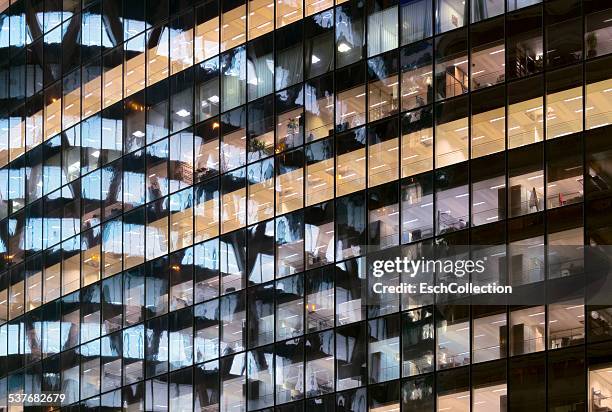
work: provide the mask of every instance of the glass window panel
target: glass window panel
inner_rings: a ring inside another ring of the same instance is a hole
[[[432,46],[431,41],[424,41],[404,48],[400,51],[401,55],[401,85],[402,97],[401,95],[402,110],[408,110],[428,104],[432,102],[433,98],[432,55]]]
[[[349,67],[337,73],[336,86],[336,127],[337,131],[342,131],[365,124],[365,114],[366,116],[365,105],[366,87],[363,83],[365,75],[364,65],[358,63],[357,65]]]
[[[81,88],[81,80],[80,76],[81,74],[79,70],[76,70],[64,77],[63,82],[62,109],[62,128],[65,129],[74,125],[80,120],[81,108],[80,90]]]
[[[366,129],[364,127],[339,135],[336,138],[337,173],[336,178],[336,186],[337,196],[339,196],[361,190],[365,188],[366,161]]]
[[[502,151],[505,149],[505,103],[504,88],[500,86],[495,88],[472,94],[471,145],[471,150],[470,157],[474,158]]]
[[[547,85],[546,96],[546,138],[551,139],[581,131],[583,130],[583,117],[582,72],[581,67],[575,66],[548,73],[546,80]],[[583,108],[587,113],[594,108],[588,106]]]
[[[336,261],[360,255],[365,252],[366,238],[366,205],[364,193],[356,193],[336,200]]]
[[[274,13],[274,0],[248,0],[248,7],[249,11],[248,18],[248,29],[249,31],[248,36],[250,40],[267,33],[273,31],[274,27],[273,21]]]
[[[145,322],[145,333],[147,337],[146,344],[146,360],[145,364],[146,376],[154,376],[169,372],[168,371],[169,339],[168,316],[166,315]],[[167,397],[166,388],[156,387],[149,396],[154,397],[153,393],[162,397]],[[165,377],[160,378],[165,380]]]
[[[276,91],[295,84],[303,80],[303,22],[301,21],[280,30],[276,30],[275,35],[276,64],[275,71],[275,79]],[[286,5],[280,0],[277,6],[277,14]],[[300,9],[299,13],[301,19],[301,7],[302,1],[289,0],[299,5]]]
[[[125,152],[128,153],[145,146],[146,127],[145,114],[145,97],[144,90],[124,100],[124,140]]]
[[[434,382],[433,375],[426,375],[426,376],[414,378],[404,381],[401,391],[402,406],[403,410],[412,411],[434,412]]]
[[[491,1],[481,0],[471,0],[471,9],[472,23],[474,23],[504,13],[504,0],[495,0]]]
[[[247,44],[247,77],[248,97],[249,101],[265,96],[273,91],[274,71],[273,35],[271,34],[252,41]]]
[[[222,2],[221,11],[221,51],[228,50],[246,41],[246,3],[242,0],[236,0],[230,1],[226,0]]]
[[[303,145],[304,119],[303,111],[304,109],[304,99],[303,88],[299,85],[277,93],[276,96],[276,142],[277,152]]]
[[[470,345],[469,338],[470,334],[469,311],[469,307],[465,306],[443,306],[437,309],[438,311],[436,318],[436,335],[437,357],[437,365],[438,369],[443,369],[456,367],[465,365],[470,363]]]
[[[189,131],[185,131],[171,136],[169,140],[169,183],[170,193],[187,187],[193,184],[193,153],[194,135]]]
[[[219,300],[215,299],[204,303],[195,307],[194,318],[195,332],[194,337],[195,363],[217,358],[219,354]]]
[[[276,344],[275,352],[276,372],[276,404],[284,403],[304,398],[304,339],[293,339],[288,341]]]
[[[170,52],[170,56],[171,74],[176,73],[193,65],[194,31],[194,17],[192,13],[187,13],[171,21],[169,25],[169,40],[172,45]]]
[[[221,180],[221,199],[222,203],[221,218],[221,233],[226,233],[244,226],[246,222],[246,169],[244,168],[229,173],[223,176]]]
[[[541,0],[507,0],[507,10],[510,11],[536,4],[541,3]]]
[[[371,187],[397,179],[399,174],[399,142],[398,119],[394,118],[368,126],[368,165],[369,169],[368,176],[368,186]]]
[[[249,347],[254,347],[272,343],[274,340],[274,327],[275,323],[274,312],[274,286],[272,282],[267,284],[254,287],[249,290],[248,298],[249,300],[249,314],[248,325]]]
[[[510,355],[513,356],[545,350],[545,313],[543,305],[542,306],[510,311],[510,327],[509,331],[510,351]]]
[[[221,110],[226,111],[246,102],[246,80],[247,66],[246,47],[240,46],[221,56],[220,62],[221,82]]]
[[[398,191],[397,182],[392,182],[369,190],[368,209],[369,228],[368,233],[368,244],[374,250],[378,248],[382,249],[397,245],[399,244],[399,212]]]
[[[278,341],[295,337],[300,336],[304,333],[304,284],[303,275],[287,277],[276,281],[276,313],[275,317],[276,321],[276,340]]]
[[[208,299],[213,298],[219,295],[220,277],[220,271],[219,239],[215,239],[195,245],[194,248],[195,290],[195,302],[201,302]]]
[[[542,29],[543,19],[541,7],[534,7],[526,10],[508,15],[506,24],[507,70],[509,78],[517,78],[527,76],[541,71],[543,67],[543,52]],[[532,4],[540,0],[508,0],[509,9],[515,9],[512,4],[521,3],[524,5]]]
[[[124,383],[130,383],[144,379],[144,373],[145,331],[144,324],[143,324],[127,329],[123,329],[123,371]]]
[[[246,164],[246,140],[247,136],[246,123],[246,108],[242,107],[231,112],[225,114],[221,116],[221,171],[223,172],[231,170]]]
[[[246,324],[246,301],[244,292],[241,292],[221,297],[220,302],[220,314],[221,318],[220,339],[220,345],[221,355],[228,355],[232,353],[244,350],[245,346],[246,334],[244,328]]]
[[[402,322],[404,326],[402,329],[402,376],[411,376],[431,372],[433,371],[434,347],[434,337],[433,314],[432,308],[415,309],[406,313],[402,314]],[[416,396],[411,400],[416,401]]]
[[[218,114],[219,110],[219,59],[216,57],[195,66],[196,96],[195,102],[196,106],[196,120],[200,121],[208,119]]]
[[[432,0],[408,0],[401,2],[401,33],[402,45],[408,44],[432,36]]]
[[[505,363],[495,362],[488,364],[479,366],[473,369],[472,383],[473,387],[472,394],[472,412],[483,412],[487,411],[502,412],[507,409],[507,395],[506,372]]]
[[[369,336],[368,355],[369,375],[371,383],[382,382],[399,378],[399,357],[400,359],[399,336],[400,332],[398,315],[392,315],[387,317],[369,321],[368,326]]]
[[[547,146],[546,154],[547,158],[547,166],[546,179],[547,183],[546,192],[547,199],[546,206],[549,209],[576,203],[581,202],[583,198],[583,173],[582,150],[582,140],[580,135],[574,135],[563,138],[558,141],[550,142]]]
[[[471,37],[471,71],[470,73],[472,90],[486,87],[500,83],[505,80],[505,59],[504,36],[504,21],[502,17],[471,27],[470,35]],[[474,2],[480,2],[485,3],[485,0],[471,0]]]
[[[476,226],[505,219],[506,208],[505,160],[503,154],[494,156],[486,157],[472,163],[471,175],[472,225]]]
[[[513,83],[512,87],[508,87],[508,148],[513,148],[543,140],[543,90],[542,77],[532,78]]]
[[[118,47],[103,57],[103,94],[103,108],[108,107],[122,99],[123,83],[123,47]]]
[[[586,102],[585,104],[587,108],[591,107],[594,108],[586,111],[585,128],[591,129],[608,125],[612,122],[612,111],[609,105],[609,94],[612,93],[612,79],[609,75],[608,71],[611,59],[607,58],[588,63],[586,67],[586,79],[585,84]]]
[[[553,0],[545,3],[546,23],[546,39],[547,47],[546,63],[548,68],[579,62],[582,58],[582,51],[583,45],[581,21],[581,2],[576,0]]]
[[[147,56],[147,86],[154,84],[168,77],[169,73],[169,29],[165,26],[160,26],[147,31],[146,50]]]
[[[219,232],[219,211],[220,207],[219,196],[219,180],[216,178],[200,184],[194,188],[195,206],[194,212],[195,216],[195,242],[199,242],[205,240],[218,236]]]
[[[433,177],[431,173],[421,175],[409,178],[402,182],[402,243],[412,242],[433,236]]]
[[[200,124],[196,127],[194,135],[195,171],[195,177],[196,181],[201,181],[207,178],[215,175],[219,173],[219,136],[220,126],[218,117]]]
[[[580,345],[584,343],[585,336],[584,321],[584,302],[583,298],[579,298],[561,302],[557,302],[548,306],[548,349],[562,348],[575,345]]]
[[[323,74],[333,69],[334,65],[334,35],[333,31],[334,19],[334,14],[333,10],[329,10],[308,18],[304,20],[305,30],[305,57],[306,55],[305,68],[306,72],[305,77],[310,78]],[[324,9],[334,4],[331,0],[306,0],[307,14],[312,14],[317,11]]]
[[[302,210],[286,215],[276,219],[276,278],[290,275],[304,271],[304,218]]]
[[[274,160],[270,158],[248,166],[247,172],[248,176],[248,223],[250,224],[259,222],[270,218],[274,216]]]
[[[585,17],[585,36],[586,58],[590,58],[607,54],[612,52],[612,42],[604,35],[612,26],[612,21],[609,19],[612,18],[612,7],[604,3],[596,2],[588,2],[583,5]]]
[[[168,135],[169,129],[169,118],[168,114],[169,108],[169,98],[168,81],[162,81],[152,86],[147,89],[146,99],[147,103],[146,112],[146,134],[147,142],[153,142]]]
[[[276,7],[276,27],[279,28],[290,24],[303,18],[303,1],[299,0],[278,0]]]
[[[193,196],[192,187],[171,195],[169,199],[170,219],[170,251],[177,250],[189,246],[193,243],[193,215],[194,211],[193,204]]]
[[[446,166],[465,161],[468,159],[468,142],[467,138],[469,134],[468,119],[468,108],[466,98],[463,98],[437,104],[435,108],[435,149],[436,157],[435,164],[437,168]]]
[[[196,20],[194,44],[195,52],[195,62],[197,63],[219,54],[219,0],[208,0],[202,5],[197,7],[195,11]]]
[[[361,60],[364,56],[365,30],[364,2],[352,0],[345,4],[338,6],[335,11],[336,27],[336,61],[337,67],[342,67]]]
[[[509,208],[510,216],[516,216],[541,211],[544,207],[544,180],[542,162],[542,146],[539,145],[510,152],[508,159],[509,175],[508,179],[509,191]]]
[[[145,305],[147,317],[150,318],[167,313],[169,302],[169,267],[168,256],[164,256],[160,258],[146,263],[145,268],[146,275],[145,282]]]
[[[248,151],[247,158],[248,163],[270,156],[274,153],[274,97],[270,95],[262,99],[256,101],[249,104],[248,109],[248,140],[247,147]]]
[[[329,74],[306,82],[304,87],[305,119],[305,127],[306,141],[308,142],[329,136],[333,133],[334,115],[334,98],[333,75]]]
[[[467,23],[468,15],[467,9],[468,7],[468,3],[462,0],[436,0],[436,9],[435,13],[436,17],[436,33],[441,33],[461,27],[462,27]]]
[[[229,234],[223,235],[220,239],[220,250],[219,254],[221,283],[221,290],[222,294],[242,289],[246,286],[246,238],[245,231],[241,230]]]
[[[372,121],[380,119],[396,113],[399,109],[398,59],[396,53],[388,53],[388,54],[368,60],[368,120]]]
[[[333,392],[334,390],[334,377],[335,373],[334,350],[335,345],[334,338],[334,332],[332,330],[311,335],[306,339],[305,346],[306,370],[305,368],[306,392],[306,397],[318,396]]]
[[[401,156],[402,171],[401,176],[406,177],[433,169],[433,122],[432,109],[430,107],[408,113],[403,116],[401,120],[402,124],[402,139]]]
[[[306,154],[306,204],[307,206],[331,199],[334,194],[334,148],[332,139],[326,139],[308,145],[305,150]]]
[[[119,218],[108,222],[103,225],[102,230],[102,277],[108,277],[122,270],[122,220]]]
[[[194,117],[193,112],[193,107],[194,77],[192,69],[187,69],[170,78],[170,132],[173,133],[177,131],[182,130],[193,124]]]
[[[124,81],[124,95],[127,96],[131,95],[141,90],[145,87],[145,46],[146,38],[144,32],[142,34],[132,38],[124,44],[124,62],[125,74],[123,75]]]
[[[469,224],[469,188],[467,184],[468,178],[468,171],[466,165],[458,165],[451,168],[436,170],[435,183],[436,191],[435,195],[436,213],[436,234],[442,234],[447,233],[466,228]]]
[[[437,38],[435,43],[436,49],[435,58],[436,100],[439,100],[460,95],[468,92],[468,71],[469,67],[468,63],[467,46],[467,30],[461,30]]]
[[[368,33],[368,56],[373,56],[398,47],[398,8],[396,0],[368,0],[368,19],[367,23]]]
[[[366,324],[364,322],[341,327],[336,329],[336,362],[337,377],[336,390],[340,390],[354,388],[364,385],[366,381],[366,370],[363,366],[366,362],[367,351],[366,348]]]
[[[193,319],[193,311],[191,307],[169,314],[169,356],[170,370],[175,370],[193,364],[193,329],[192,325]],[[191,410],[191,404],[190,395],[186,399],[186,395],[177,395],[182,402],[186,402],[183,410]],[[187,382],[182,391],[191,388],[191,382]],[[192,372],[191,369],[184,369],[183,372],[188,372],[190,381]],[[171,392],[177,393],[176,388]]]
[[[276,198],[276,213],[281,214],[289,212],[303,207],[303,202],[304,154],[302,149],[300,149],[282,154],[276,157],[276,182],[275,186]]]
[[[334,277],[332,272],[324,269],[318,269],[306,273],[306,318],[307,332],[309,332],[326,329],[334,326]],[[331,386],[333,387],[333,378]]]
[[[168,253],[168,226],[169,200],[168,197],[154,201],[148,205],[146,215],[146,258],[151,259],[162,255]]]
[[[311,268],[320,266],[334,262],[334,233],[333,202],[327,202],[306,209],[304,214],[305,224],[305,242],[306,264],[307,268]]]
[[[472,350],[473,362],[483,362],[506,357],[507,347],[507,316],[502,307],[498,310],[492,311],[480,311],[473,320],[473,337]]]
[[[274,278],[274,253],[273,249],[274,235],[274,221],[267,221],[251,227],[247,230],[247,241],[249,246],[247,250],[247,262],[248,284],[258,284],[266,282]]]
[[[272,406],[274,405],[274,346],[267,347],[258,349],[251,351],[246,354],[248,375],[247,383],[248,387],[248,400],[247,405],[250,410]]]

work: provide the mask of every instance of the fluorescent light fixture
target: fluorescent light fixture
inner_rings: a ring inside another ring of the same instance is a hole
[[[184,109],[180,109],[180,110],[176,112],[177,115],[181,117],[186,117],[190,115],[190,112]]]
[[[351,47],[345,42],[341,42],[338,46],[338,51],[343,53],[347,52],[351,50]]]
[[[133,131],[132,135],[138,138],[144,137],[145,135],[142,131],[138,130],[134,132]]]

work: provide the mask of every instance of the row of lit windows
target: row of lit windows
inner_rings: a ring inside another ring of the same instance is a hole
[[[6,357],[2,374],[23,367],[29,389],[60,390],[67,395],[64,405],[124,386],[130,386],[154,377],[164,382],[168,374],[191,376],[190,364],[205,372],[194,382],[187,378],[183,389],[190,393],[192,385],[205,384],[214,388],[220,372],[222,410],[246,406],[251,410],[384,382],[392,386],[401,377],[424,375],[419,379],[430,379],[429,373],[437,369],[439,383],[453,375],[455,385],[463,386],[458,378],[467,372],[463,366],[472,364],[472,372],[490,367],[498,372],[479,384],[475,374],[474,397],[483,386],[491,386],[499,398],[505,396],[505,362],[494,362],[511,355],[510,363],[518,367],[524,359],[534,359],[539,356],[517,356],[579,345],[576,349],[547,352],[551,360],[569,353],[584,355],[585,325],[591,342],[610,338],[609,309],[589,310],[585,321],[585,306],[578,301],[569,301],[551,305],[512,309],[509,313],[502,307],[484,308],[471,316],[467,306],[424,307],[361,322],[351,311],[351,319],[336,317],[337,328],[327,329],[333,325],[333,280],[322,272],[313,274],[320,288],[306,296],[293,279],[284,279],[268,289],[277,296],[274,303],[271,293],[234,294],[119,330],[122,310],[113,300],[113,295],[121,292],[121,279],[116,277],[106,280],[102,292],[91,287],[82,291],[83,302],[79,305],[79,296],[69,297],[49,311],[33,313],[25,322],[13,322],[0,328],[2,356]],[[8,377],[11,394],[23,390],[23,374]],[[467,387],[461,394],[462,406],[459,411],[469,410],[470,391]],[[337,286],[337,297],[352,292]],[[7,381],[2,379],[0,394],[5,395]],[[100,293],[111,302],[100,304]],[[438,387],[437,396],[445,395],[444,387]],[[124,313],[134,315],[127,302]],[[99,322],[103,316],[103,330],[101,337]],[[245,380],[249,380],[251,390],[245,388]],[[574,371],[583,375],[583,368]],[[331,292],[331,300],[324,297]]]
[[[188,305],[268,281],[292,275],[381,249],[387,249],[403,242],[431,236],[432,227],[415,226],[417,218],[411,220],[414,225],[404,224],[400,233],[397,212],[397,205],[391,205],[382,213],[378,210],[370,211],[368,232],[362,195],[339,199],[336,203],[336,216],[334,220],[332,203],[325,203],[241,230],[192,245],[191,234],[185,235],[193,227],[184,222],[180,230],[167,231],[167,219],[145,225],[143,220],[144,210],[139,210],[109,222],[26,259],[22,264],[23,256],[12,255],[13,267],[0,276],[0,321],[11,319],[122,271],[134,270],[147,260],[147,270],[167,279],[169,270],[178,285],[186,275],[189,281],[171,292],[172,298]],[[530,229],[513,233],[507,250],[503,244],[486,249],[483,253],[490,253],[490,259],[498,263],[491,275],[501,285],[506,271],[505,255],[511,255],[507,270],[509,285],[531,284],[545,279],[577,274],[584,268],[582,247],[584,239],[580,207],[573,207],[556,216],[549,216],[549,228],[546,234],[537,219],[524,222]],[[404,211],[404,217],[423,216],[426,212],[413,208]],[[194,292],[192,281],[194,267],[200,280]],[[419,247],[420,243],[404,247],[402,254]],[[381,193],[373,192],[369,203],[375,203]],[[451,218],[447,216],[439,223],[448,224]],[[177,302],[170,310],[183,307]],[[503,242],[503,237],[487,241]],[[553,248],[547,251],[545,243]]]
[[[507,98],[502,85],[409,112],[398,119],[392,104],[381,92],[390,84],[397,88],[398,75],[366,84],[349,85],[347,90],[337,90],[334,99],[333,76],[329,74],[211,118],[217,112],[193,116],[192,88],[163,99],[146,111],[130,100],[125,110],[106,111],[102,117],[94,116],[38,146],[0,171],[1,216],[14,213],[43,196],[77,198],[79,189],[74,185],[83,174],[81,198],[97,201],[125,203],[135,207],[219,174],[226,180],[245,180],[261,189],[248,191],[268,205],[268,212],[248,220],[248,224],[273,216],[276,191],[276,215],[303,207],[302,197],[306,195],[306,206],[366,188],[392,181],[514,148],[607,125],[612,122],[611,98],[612,78],[587,84],[584,99],[580,82],[542,96],[540,76],[509,84]],[[581,72],[581,67],[570,67],[550,74],[547,78],[571,79]],[[419,73],[405,72],[400,82],[408,89]],[[216,97],[217,89],[206,83],[203,103]],[[337,76],[363,73],[363,66],[350,66],[345,73],[339,72]],[[366,95],[370,107],[367,118],[380,121],[365,125]],[[193,121],[210,118],[190,129]],[[606,64],[608,60],[599,60],[596,69]],[[165,139],[167,133],[184,130]],[[109,185],[123,182],[112,191]],[[120,162],[121,152],[129,152]],[[232,200],[228,198],[222,201],[224,206]]]
[[[18,70],[12,73],[9,89],[11,97],[20,98],[26,90],[33,88],[27,95],[40,92],[28,105],[45,106],[27,109],[27,115],[21,108],[5,116],[3,146],[12,159],[84,118],[108,108],[125,97],[135,96],[135,101],[142,100],[138,92],[204,60],[218,54],[218,50],[193,60],[193,43],[198,43],[191,27],[185,31],[168,32],[162,28],[150,29],[160,35],[139,35],[107,54],[97,63],[89,64],[42,91],[44,69],[33,69],[31,76]],[[350,101],[336,105],[336,122],[349,126],[363,121],[367,111],[370,118],[375,119],[398,109],[406,110],[429,102],[465,93],[471,87],[475,89],[503,81],[507,71],[510,78],[523,76],[541,70],[541,64],[524,64],[523,59],[536,62],[542,58],[542,28],[521,36],[522,28],[513,34],[512,24],[518,25],[533,18],[530,8],[527,14],[508,26],[508,52],[504,53],[504,22],[495,20],[472,28],[473,49],[468,60],[467,30],[452,32],[435,40],[435,76],[430,67],[434,55],[430,46],[405,48],[402,60],[402,92],[398,86],[398,60],[394,55],[371,60],[368,64],[369,78],[369,110],[365,109],[365,89],[357,95],[353,109]],[[399,42],[389,40],[386,33],[375,29],[368,37],[368,53],[365,49],[363,6],[350,3],[279,30],[232,50],[216,59],[202,63],[200,70],[213,91],[211,71],[221,72],[220,89],[200,101],[204,105],[196,110],[204,117],[219,110],[226,111],[252,100],[332,69],[353,63],[367,56],[375,55],[397,47]],[[591,56],[608,53],[606,42],[601,41]],[[374,21],[368,27],[393,27],[389,23]],[[152,109],[154,98],[147,97],[147,102],[140,106]],[[178,116],[191,111],[186,108],[178,108],[173,114]],[[159,43],[147,48],[147,38],[156,38]],[[17,58],[11,65],[26,68]],[[347,73],[365,79],[365,72],[362,68],[363,73]],[[173,46],[184,42],[188,45],[185,49]],[[525,43],[533,55],[525,56]],[[276,64],[272,45],[276,42]],[[100,61],[105,68],[100,76]],[[375,18],[384,9],[368,17]],[[303,58],[303,48],[307,49],[307,57]],[[182,73],[185,79],[194,75]],[[347,92],[355,91],[347,85]],[[337,89],[337,98],[343,98]]]
[[[314,170],[334,167],[333,159],[315,163],[312,169],[283,165],[284,156],[277,157],[276,167],[272,158],[192,186],[191,181],[167,179],[167,162],[154,163],[147,170],[144,158],[130,157],[92,173],[18,212],[0,225],[4,247],[1,268],[26,261],[26,271],[32,264],[39,276],[23,285],[23,264],[12,270],[11,283],[20,283],[8,300],[23,299],[23,294],[40,294],[44,288],[46,302],[122,270],[204,241],[231,243],[234,250],[248,250],[256,256],[263,244],[271,246],[263,254],[270,257],[261,266],[269,275],[274,273],[275,254],[277,276],[283,276],[328,263],[364,254],[367,247],[384,248],[450,233],[469,227],[490,224],[504,219],[577,204],[563,211],[564,226],[558,229],[549,223],[548,244],[583,245],[581,204],[584,194],[582,136],[578,134],[557,139],[547,143],[527,146],[508,152],[508,170],[502,153],[472,161],[470,169],[466,163],[369,188],[366,195],[359,187],[333,201],[334,183],[321,187]],[[605,164],[610,159],[599,149],[593,150],[587,145],[587,194],[602,190],[601,182],[608,181]],[[545,241],[542,235],[522,242],[532,250],[529,256],[542,252],[537,246]],[[607,128],[587,133],[587,142],[602,141]],[[237,282],[243,288],[247,278],[244,262]],[[341,190],[342,172],[336,181],[336,192]],[[304,195],[305,170],[310,174]],[[232,259],[245,258],[242,253],[235,252]],[[76,187],[82,187],[81,195],[72,191]],[[168,196],[168,186],[178,190]],[[546,169],[541,166],[545,157]]]

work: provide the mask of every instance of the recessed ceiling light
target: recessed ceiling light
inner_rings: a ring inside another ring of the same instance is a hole
[[[351,48],[347,43],[343,42],[341,42],[338,46],[338,51],[343,53],[346,52],[347,52],[352,49]]]
[[[133,131],[132,135],[138,138],[144,137],[145,135],[142,131],[138,130],[134,132]]]
[[[186,117],[190,115],[190,112],[184,109],[180,109],[180,110],[176,112],[177,115],[181,117]]]

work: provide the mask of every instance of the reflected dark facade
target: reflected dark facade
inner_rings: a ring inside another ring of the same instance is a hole
[[[459,305],[423,300],[372,298],[368,277],[372,257],[394,247],[409,255],[420,245],[488,245],[504,265],[509,285],[526,286],[579,273],[582,246],[612,244],[612,3],[603,0],[0,0],[0,410],[52,410],[61,406],[8,406],[9,393],[65,393],[62,410],[201,411],[505,412],[509,411],[612,412],[612,307],[587,305],[582,295],[539,306]],[[547,245],[577,251],[562,257],[547,252]]]

